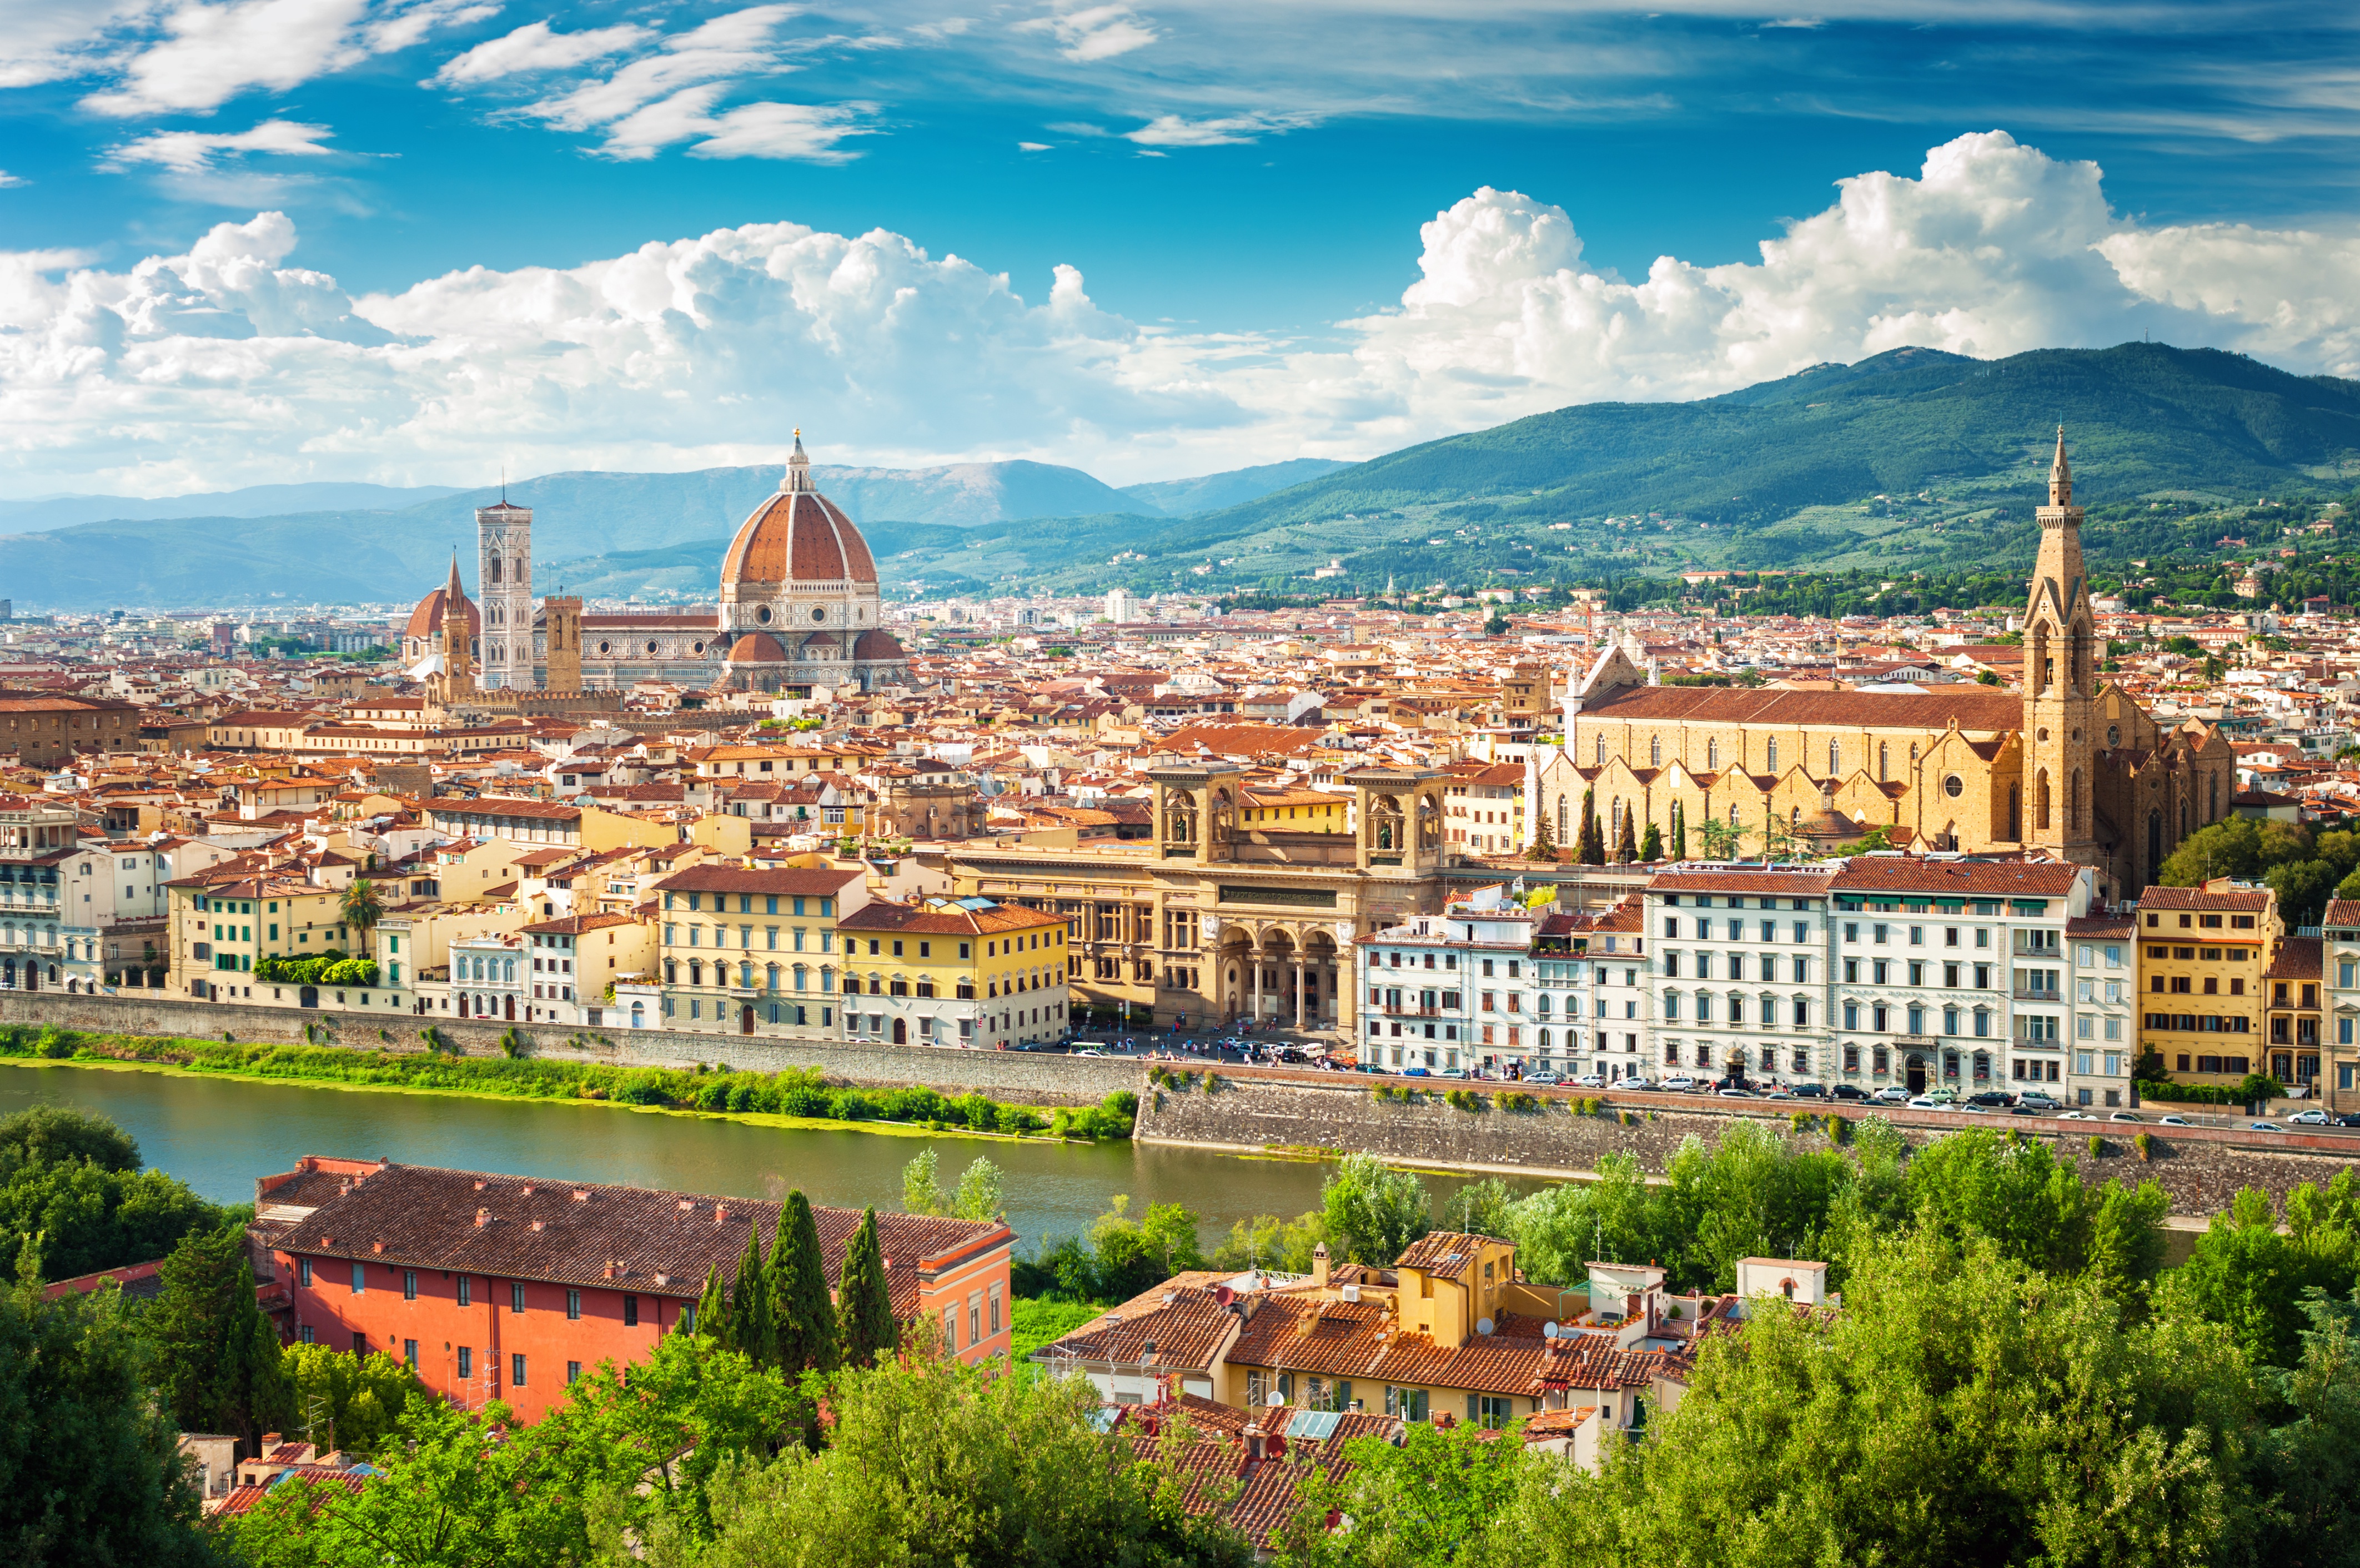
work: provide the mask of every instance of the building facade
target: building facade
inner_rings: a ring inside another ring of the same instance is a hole
[[[1069,1027],[1067,921],[1055,915],[977,898],[932,898],[912,904],[874,899],[837,921],[843,947],[842,1002],[846,1037],[883,1043],[996,1050],[1059,1039]]]
[[[845,957],[837,924],[869,903],[865,869],[750,869],[731,865],[698,865],[659,881],[663,1028],[721,1032],[836,1037],[837,990]]]
[[[2140,1049],[2160,1056],[2163,1067],[2178,1082],[2228,1086],[2266,1067],[2265,975],[2283,932],[2273,888],[2217,878],[2196,887],[2149,887],[2137,904],[2141,993]]]

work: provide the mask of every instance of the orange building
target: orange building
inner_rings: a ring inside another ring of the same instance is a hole
[[[627,1363],[645,1355],[661,1334],[689,1325],[709,1269],[732,1280],[751,1231],[770,1247],[781,1205],[768,1202],[309,1156],[292,1171],[257,1179],[255,1233],[268,1247],[291,1304],[282,1330],[290,1340],[387,1354],[408,1362],[429,1388],[470,1408],[502,1398],[526,1421],[539,1420],[560,1401],[567,1386],[607,1358]],[[939,1323],[946,1346],[964,1361],[1010,1354],[1010,1263],[1014,1237],[1005,1224],[880,1214],[880,1236],[895,1315],[905,1326],[923,1316]],[[832,1294],[860,1213],[814,1206]]]

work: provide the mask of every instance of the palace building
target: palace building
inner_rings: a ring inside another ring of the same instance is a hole
[[[412,673],[432,682],[444,703],[539,708],[531,694],[612,691],[643,680],[695,687],[803,692],[815,685],[867,691],[892,682],[906,671],[904,649],[882,626],[882,604],[874,560],[858,528],[841,509],[814,489],[799,430],[779,491],[755,507],[737,529],[720,568],[717,611],[587,614],[577,597],[532,598],[531,510],[506,501],[476,510],[479,605],[462,592],[455,556],[448,583],[418,603],[403,630],[402,657]],[[454,646],[445,632],[453,609],[464,616],[464,637]]]
[[[1736,828],[1743,853],[1789,854],[1826,838],[1838,817],[1858,836],[1882,827],[1897,845],[1969,853],[2041,852],[2094,868],[2104,898],[2135,897],[2184,837],[2229,814],[2234,781],[2232,748],[2217,730],[2195,722],[2168,729],[2097,671],[2096,632],[2081,550],[2081,522],[2060,428],[2026,623],[2024,690],[2016,693],[1972,684],[1899,693],[1657,686],[1620,647],[1606,649],[1566,702],[1566,749],[1537,768],[1538,810],[1558,844],[1576,842],[1584,791],[1591,791],[1610,846],[1617,843],[1624,812],[1662,830],[1668,844],[1676,810],[1694,855],[1708,819]]]

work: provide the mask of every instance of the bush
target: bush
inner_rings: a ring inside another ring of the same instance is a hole
[[[1478,1113],[1483,1108],[1480,1096],[1470,1091],[1462,1089],[1451,1089],[1445,1094],[1446,1102],[1454,1108],[1470,1113]]]
[[[1537,1097],[1528,1093],[1517,1092],[1503,1092],[1496,1096],[1496,1104],[1501,1109],[1519,1113],[1535,1113],[1542,1110],[1542,1103]]]
[[[2088,1150],[2092,1158],[2103,1156],[2103,1140],[2099,1135],[2091,1135],[2088,1139]]]
[[[2138,1158],[2143,1161],[2152,1160],[2152,1136],[2143,1131],[2135,1135],[2133,1141]]]

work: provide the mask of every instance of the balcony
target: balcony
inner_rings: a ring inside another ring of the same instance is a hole
[[[2063,1002],[2064,995],[2061,989],[2041,989],[2021,986],[2017,986],[2011,992],[2015,1000],[2058,1004]]]
[[[1382,1007],[1379,1010],[1383,1016],[1394,1018],[1439,1018],[1443,1014],[1438,1007],[1405,1005]]]

